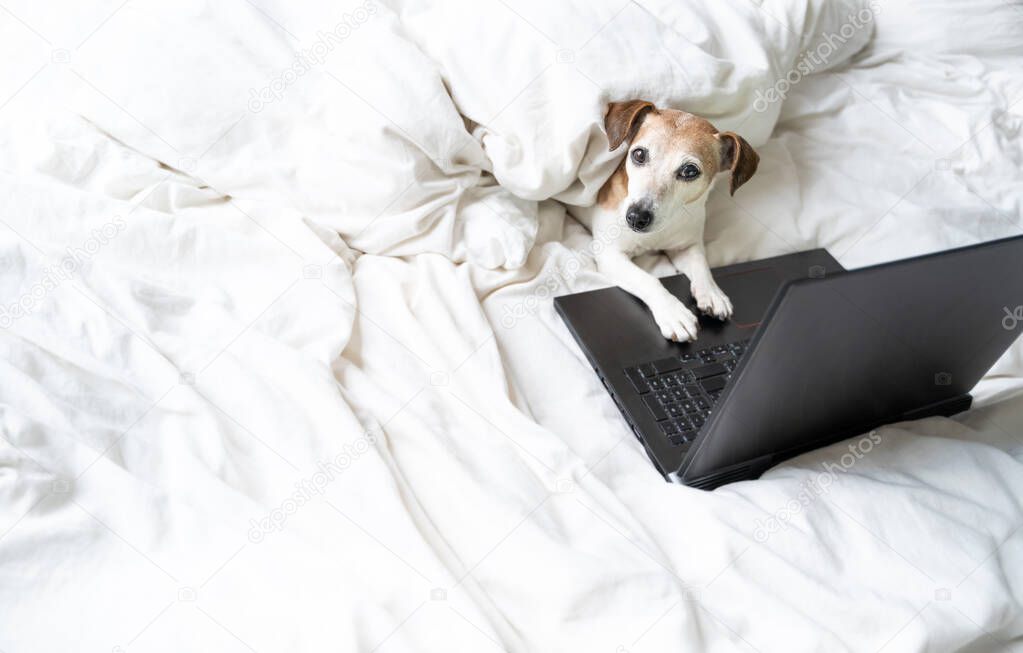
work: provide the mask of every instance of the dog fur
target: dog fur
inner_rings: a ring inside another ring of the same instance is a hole
[[[682,111],[658,108],[646,100],[610,103],[604,122],[611,151],[628,142],[628,151],[617,169],[599,191],[597,204],[580,212],[578,216],[604,246],[596,258],[599,270],[618,285],[643,301],[650,309],[663,337],[680,342],[697,339],[698,318],[654,277],[631,262],[633,257],[648,251],[664,250],[677,269],[690,279],[691,291],[700,311],[726,321],[734,311],[730,300],[714,281],[706,259],[703,239],[707,197],[720,173],[729,172],[731,194],[755,174],[760,157],[743,138],[732,132],[721,132],[703,118]]]

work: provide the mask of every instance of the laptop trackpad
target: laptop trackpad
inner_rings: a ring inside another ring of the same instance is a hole
[[[753,326],[762,320],[776,293],[784,280],[772,265],[723,275],[715,275],[716,282],[731,299],[734,308],[733,323],[740,328]]]

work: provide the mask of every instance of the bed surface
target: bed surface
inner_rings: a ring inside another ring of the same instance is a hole
[[[593,241],[569,211],[590,201],[616,163],[599,125],[605,101],[640,96],[694,111],[751,139],[762,157],[759,173],[733,197],[718,191],[708,204],[708,256],[716,266],[824,246],[848,269],[1020,233],[1023,154],[1023,5],[1009,0],[848,2],[391,2],[289,4],[277,1],[67,3],[59,12],[28,2],[7,2],[1,15],[0,149],[0,651],[255,651],[1000,651],[1023,647],[1023,345],[1018,341],[977,386],[975,407],[965,414],[892,425],[789,461],[756,480],[705,492],[663,483],[553,309],[553,296],[607,286],[592,264]],[[804,75],[799,65],[830,35],[833,50]],[[674,273],[664,256],[639,260],[656,275]],[[1023,310],[1010,305],[998,320],[1023,320]]]

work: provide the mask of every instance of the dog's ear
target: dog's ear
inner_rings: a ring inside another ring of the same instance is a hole
[[[732,174],[730,186],[730,194],[734,195],[735,191],[752,177],[758,168],[759,156],[749,143],[740,136],[732,132],[724,132],[719,135],[722,143],[721,158],[722,169],[730,169]]]
[[[623,102],[616,102],[610,103],[605,117],[605,128],[609,142],[609,152],[617,149],[624,141],[632,139],[638,130],[644,116],[650,111],[655,110],[654,103],[642,100],[631,100]]]

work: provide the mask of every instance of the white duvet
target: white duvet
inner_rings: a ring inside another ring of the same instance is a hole
[[[762,154],[760,172],[733,198],[717,195],[709,203],[708,252],[715,265],[823,246],[849,268],[1019,233],[1023,200],[1023,5],[1016,1],[614,0],[556,2],[375,0],[341,2],[112,0],[51,6],[19,0],[0,7],[0,428],[0,651],[655,651],[986,651],[1023,649],[1023,350],[1018,342],[977,387],[977,408],[958,417],[892,425],[785,463],[758,480],[704,492],[667,484],[657,475],[551,307],[552,296],[607,285],[593,267],[594,242],[565,209],[589,203],[615,164],[600,123],[606,101],[639,97],[693,111],[746,136]],[[673,273],[663,256],[641,260],[657,274]],[[1017,328],[1023,309],[1008,306],[1006,328]]]

